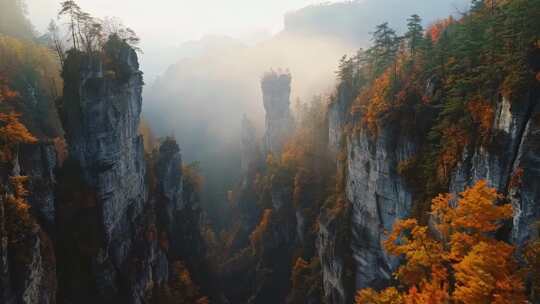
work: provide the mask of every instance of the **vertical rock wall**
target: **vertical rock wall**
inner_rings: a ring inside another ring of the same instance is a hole
[[[292,116],[290,112],[291,77],[289,73],[276,72],[272,71],[264,74],[261,84],[264,105],[266,112],[266,128],[264,138],[264,148],[266,153],[279,154],[288,136],[292,134],[294,125]]]

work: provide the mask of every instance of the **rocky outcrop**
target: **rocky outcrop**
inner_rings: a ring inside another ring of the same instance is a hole
[[[345,212],[342,214],[337,214],[331,210],[322,208],[319,220],[319,229],[316,246],[318,251],[318,255],[321,262],[321,268],[324,303],[345,304],[350,302],[349,300],[351,292],[345,278],[346,272],[346,267],[351,266],[346,264],[346,252],[351,245],[346,242],[348,241],[338,236],[344,231],[339,228],[348,227],[349,220],[348,216],[350,212]]]
[[[264,141],[264,149],[266,153],[279,154],[287,138],[292,132],[294,125],[292,116],[290,112],[291,76],[289,73],[271,71],[265,74],[262,79],[261,84],[264,107],[266,111],[266,119]]]
[[[24,145],[20,147],[18,158],[20,174],[29,177],[29,181],[27,185],[29,193],[28,201],[35,213],[42,223],[48,229],[52,228],[55,222],[55,197],[54,192],[56,180],[54,171],[57,166],[57,154],[54,143],[44,142],[34,145]]]
[[[63,73],[65,81],[63,102],[60,108],[70,154],[60,178],[58,231],[61,243],[58,249],[63,265],[59,273],[66,301],[80,301],[81,295],[91,301],[110,302],[143,303],[148,290],[168,278],[167,258],[159,245],[156,229],[156,216],[152,205],[147,198],[149,190],[145,181],[146,169],[142,136],[138,134],[142,101],[141,95],[143,82],[135,50],[113,36],[106,45],[104,53],[99,55],[90,55],[73,51],[66,60]],[[181,182],[173,187],[168,177],[178,171],[163,171],[166,179],[159,181],[166,197],[171,199],[173,205],[181,206],[182,198]],[[71,270],[78,264],[85,268],[78,271]],[[178,155],[175,159],[177,164],[181,161]]]
[[[368,135],[362,128],[356,133],[346,133],[347,171],[346,195],[352,206],[351,222],[352,238],[351,244],[356,267],[356,288],[375,287],[382,287],[391,279],[399,261],[387,255],[381,245],[385,231],[389,231],[396,220],[410,216],[413,208],[413,191],[398,173],[397,168],[403,163],[417,155],[420,146],[408,135],[392,124],[385,124],[376,137]],[[512,102],[502,97],[495,101],[494,118],[489,143],[473,141],[465,148],[462,159],[451,175],[448,191],[456,194],[480,180],[485,179],[493,187],[510,199],[514,208],[513,225],[506,238],[520,247],[537,236],[537,231],[534,227],[540,218],[540,189],[536,181],[540,174],[538,170],[540,145],[538,138],[540,130],[540,96],[537,89],[534,88],[520,100]],[[330,254],[334,246],[324,239],[331,239],[333,232],[325,226],[322,220],[319,247],[322,266],[325,296],[339,298],[342,288],[340,284],[340,256]],[[344,116],[339,103],[344,101],[338,98],[338,102],[330,105],[328,115],[329,123],[330,149],[339,145],[337,139],[343,135]]]
[[[415,152],[415,145],[400,135],[397,129],[386,128],[374,141],[363,131],[357,135],[351,135],[347,147],[348,158],[346,191],[348,200],[352,203],[352,240],[353,256],[357,265],[356,274],[356,287],[361,288],[379,286],[390,279],[397,260],[387,255],[382,248],[381,243],[385,231],[390,231],[395,220],[409,216],[412,206],[412,195],[407,189],[404,182],[396,171],[399,162],[409,159]]]
[[[21,146],[11,164],[2,170],[1,178],[3,191],[7,191],[5,195],[0,196],[0,302],[5,303],[43,304],[56,303],[56,265],[54,249],[49,234],[54,221],[54,178],[53,171],[56,165],[55,152],[51,145],[42,142],[37,144]],[[26,187],[31,195],[26,199],[31,208],[25,211],[8,197],[16,192],[10,185],[9,178],[27,175]]]
[[[156,164],[156,175],[160,177],[158,181],[158,189],[167,201],[167,211],[171,218],[174,211],[179,211],[183,209],[185,205],[182,197],[183,193],[182,160],[179,147],[173,138],[168,138],[159,146],[159,152]]]
[[[457,194],[478,181],[483,179],[487,181],[489,185],[510,198],[514,209],[514,216],[511,235],[510,239],[518,245],[524,245],[527,241],[536,236],[535,226],[540,218],[540,187],[536,181],[540,176],[538,169],[540,162],[540,143],[538,136],[540,129],[540,96],[538,90],[531,90],[523,99],[512,102],[501,96],[498,101],[493,124],[492,145],[487,147],[481,145],[476,148],[466,150],[463,155],[462,160],[453,174],[450,186],[450,191]]]
[[[183,177],[182,159],[179,148],[175,140],[171,138],[166,138],[160,145],[157,157],[155,173],[158,178],[155,202],[158,215],[158,226],[167,233],[170,249],[168,254],[176,259],[181,259],[189,264],[189,268],[191,269],[200,263],[204,254],[204,245],[201,234],[201,211],[199,199],[194,188],[193,182],[189,176]]]
[[[102,224],[106,244],[114,243],[118,246],[113,255],[117,263],[122,263],[129,248],[125,236],[129,234],[129,221],[141,213],[147,196],[147,191],[144,181],[145,169],[144,162],[143,141],[138,131],[142,102],[141,94],[143,82],[135,51],[125,46],[112,53],[106,54],[114,64],[106,65],[99,57],[82,54],[68,58],[65,74],[65,84],[62,114],[69,150],[69,157],[78,163],[85,180],[89,186],[95,189],[98,203],[102,212]],[[75,75],[68,75],[72,68]],[[127,216],[129,208],[131,219]]]
[[[343,81],[339,86],[336,93],[328,107],[327,117],[328,121],[328,143],[329,149],[332,154],[337,154],[341,146],[345,126],[351,121],[350,108],[351,104],[355,97],[353,93],[353,89],[351,85]]]

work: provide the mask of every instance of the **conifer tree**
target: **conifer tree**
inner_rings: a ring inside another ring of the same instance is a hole
[[[417,14],[413,14],[412,16],[407,19],[408,23],[407,25],[408,29],[407,33],[405,35],[406,40],[407,38],[408,45],[410,52],[413,57],[415,56],[418,49],[423,41],[423,34],[424,30],[421,24],[422,20]]]

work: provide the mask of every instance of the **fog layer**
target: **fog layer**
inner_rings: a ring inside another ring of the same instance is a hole
[[[335,79],[335,71],[341,56],[355,52],[359,47],[368,45],[371,30],[378,24],[387,21],[400,32],[406,27],[406,18],[414,13],[421,15],[426,25],[451,13],[458,13],[469,1],[442,1],[424,0],[403,1],[391,0],[365,0],[312,6],[287,14],[285,18],[285,29],[271,38],[252,46],[247,45],[239,40],[222,36],[210,36],[183,44],[178,50],[179,60],[145,89],[145,102],[144,115],[158,135],[174,135],[182,147],[184,158],[188,161],[200,161],[206,183],[205,202],[221,209],[224,204],[215,204],[226,200],[226,191],[234,188],[239,173],[240,161],[240,124],[242,115],[247,114],[255,123],[261,134],[264,118],[260,85],[260,76],[270,69],[289,69],[292,75],[292,104],[298,99],[308,101],[315,95],[331,94]]]

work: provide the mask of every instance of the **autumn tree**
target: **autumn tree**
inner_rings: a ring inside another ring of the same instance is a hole
[[[526,303],[523,279],[519,272],[519,267],[513,256],[514,252],[513,246],[494,237],[494,233],[500,228],[501,222],[512,218],[512,209],[510,204],[496,204],[500,196],[494,189],[488,187],[486,181],[480,181],[460,194],[456,204],[451,194],[441,195],[432,200],[432,209],[433,227],[421,226],[414,218],[396,222],[393,230],[384,242],[384,247],[390,254],[404,258],[404,264],[395,272],[395,276],[405,289],[401,291],[393,287],[378,292],[368,289],[358,291],[356,298],[357,303],[486,303]]]
[[[266,209],[263,213],[261,219],[259,223],[250,236],[250,241],[251,247],[253,254],[260,253],[262,247],[262,243],[264,235],[268,229],[271,220],[272,214],[272,209]]]

